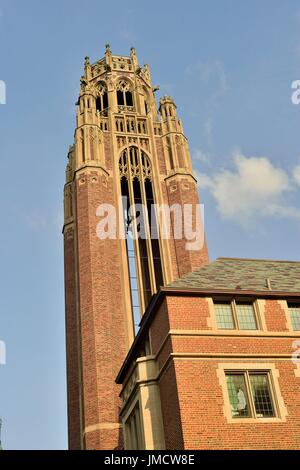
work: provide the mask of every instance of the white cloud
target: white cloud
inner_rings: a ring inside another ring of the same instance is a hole
[[[198,181],[200,188],[207,189],[213,196],[217,204],[217,209],[224,218],[233,220],[243,225],[247,225],[262,217],[273,216],[288,217],[300,219],[300,210],[294,207],[290,207],[284,204],[284,197],[287,192],[292,189],[287,173],[280,168],[275,167],[269,159],[265,157],[247,157],[241,154],[241,152],[236,152],[233,159],[235,168],[232,171],[224,169],[211,176],[198,174]]]
[[[294,168],[293,173],[293,175],[294,179],[299,186],[300,184],[300,165],[298,165]]]
[[[193,162],[196,162],[207,163],[210,159],[209,155],[205,152],[200,149],[197,149],[192,152],[192,158]]]

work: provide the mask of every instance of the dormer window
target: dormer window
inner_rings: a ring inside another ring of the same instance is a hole
[[[233,300],[231,301],[214,301],[215,314],[217,326],[220,329],[229,329],[250,330],[254,330],[258,329],[258,321],[254,302],[242,302]]]

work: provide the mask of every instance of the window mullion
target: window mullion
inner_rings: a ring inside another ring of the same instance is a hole
[[[256,302],[254,300],[253,302],[253,308],[254,316],[256,324],[257,329],[261,330],[262,328],[261,318],[260,318],[258,306]]]
[[[271,399],[274,415],[276,417],[280,416],[278,402],[277,398],[274,391],[274,385],[272,376],[270,372],[268,370],[267,374],[267,378],[268,388]]]
[[[250,408],[251,417],[256,418],[256,411],[253,397],[250,380],[249,373],[247,370],[245,373],[245,379],[246,387],[248,395]]]
[[[143,292],[142,271],[141,265],[140,252],[138,244],[138,239],[137,234],[138,236],[136,221],[136,214],[134,196],[133,185],[131,169],[130,153],[128,149],[127,157],[128,173],[128,185],[129,193],[130,211],[133,216],[133,221],[130,223],[132,224],[133,242],[135,251],[135,255],[137,267],[138,285],[139,287],[138,292],[140,303],[140,313],[145,311],[145,301]]]
[[[236,304],[235,300],[232,300],[231,303],[231,309],[234,321],[235,330],[236,329],[240,329],[237,312]]]

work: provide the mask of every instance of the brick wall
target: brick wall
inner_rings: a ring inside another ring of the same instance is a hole
[[[74,227],[65,228],[64,235],[65,273],[65,297],[66,319],[66,339],[67,361],[67,376],[68,398],[68,425],[69,447],[77,450],[81,448],[80,429],[80,385],[79,374],[80,348],[78,342],[78,322],[76,306],[76,282],[75,259],[74,232]]]
[[[219,330],[213,329],[208,320],[210,314],[207,299],[199,297],[167,296],[156,314],[150,327],[150,335],[156,337],[156,341],[152,343],[152,353],[158,353],[157,362],[160,370],[159,381],[165,436],[167,449],[300,449],[300,377],[295,374],[296,368],[291,359],[293,339],[299,337],[299,332],[286,331],[286,316],[278,300],[265,300],[265,315],[267,330],[249,333]],[[226,364],[239,363],[241,371],[246,363],[258,367],[262,363],[270,365],[271,370],[274,366],[279,374],[278,383],[280,392],[287,414],[285,419],[278,422],[263,422],[258,419],[249,422],[238,420],[231,424],[224,410],[224,392],[220,383],[218,369],[221,363],[226,368]],[[178,330],[178,334],[170,336],[164,347],[160,348],[159,341],[165,339],[167,324],[171,330]]]
[[[291,362],[271,361],[270,365],[274,363],[280,374],[279,381],[280,390],[286,407],[289,413],[286,422],[274,423],[260,422],[258,418],[255,423],[247,423],[240,420],[234,423],[229,423],[224,415],[224,399],[222,390],[217,377],[217,368],[219,363],[215,361],[175,361],[174,367],[176,379],[181,422],[185,449],[300,449],[300,408],[299,391],[300,379],[295,377],[294,371],[295,367]],[[166,402],[163,406],[167,408],[171,406]],[[175,400],[173,404],[177,407]]]
[[[206,241],[200,249],[194,250],[188,250],[186,244],[190,241],[185,238],[186,233],[183,233],[183,237],[180,239],[171,239],[170,244],[174,244],[176,256],[176,260],[179,276],[180,277],[195,270],[201,266],[208,264],[208,251]],[[191,204],[193,208],[192,211],[192,217],[193,223],[192,228],[195,232],[196,210],[200,210],[196,206],[199,202],[198,195],[195,182],[191,182],[190,178],[177,176],[172,181],[167,184],[167,195],[168,199],[166,202],[170,207],[178,203],[183,209],[185,204]],[[174,216],[172,212],[171,217],[173,229],[174,231]]]
[[[121,279],[121,257],[120,240],[102,239],[97,238],[96,229],[99,219],[96,215],[97,208],[101,202],[116,204],[112,179],[105,176],[99,171],[82,173],[77,181],[76,197],[78,289],[81,354],[82,363],[83,431],[90,426],[100,426],[101,430],[84,433],[85,447],[89,449],[114,449],[123,445],[119,429],[108,429],[111,425],[119,422],[119,387],[115,383],[115,378],[128,349],[127,329]],[[75,327],[76,310],[73,283],[76,276],[74,258],[74,242],[66,240],[65,251],[66,281],[66,312],[67,334],[68,382],[69,445],[72,449],[80,447],[79,410],[79,388],[77,338]]]

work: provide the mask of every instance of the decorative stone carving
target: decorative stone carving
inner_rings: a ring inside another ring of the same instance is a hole
[[[137,178],[140,180],[142,176],[143,179],[147,179],[152,180],[152,172],[151,163],[149,159],[143,151],[141,151],[136,147],[129,147],[129,149],[125,149],[122,154],[119,161],[119,165],[120,177],[125,177],[128,179],[130,172],[131,178]]]

